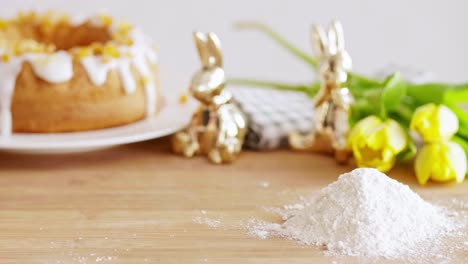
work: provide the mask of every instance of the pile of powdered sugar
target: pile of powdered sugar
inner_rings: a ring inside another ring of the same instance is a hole
[[[428,256],[429,251],[440,257],[440,251],[433,250],[437,247],[443,247],[445,238],[455,235],[463,235],[460,231],[466,223],[466,219],[461,220],[456,213],[442,207],[433,205],[425,201],[408,187],[388,177],[384,174],[374,169],[357,169],[340,176],[338,180],[322,189],[318,195],[294,205],[286,206],[278,211],[285,221],[281,224],[270,223],[258,220],[252,220],[249,225],[249,233],[259,238],[265,239],[270,236],[279,236],[294,240],[306,245],[326,246],[328,253],[335,255],[342,255],[395,258]]]

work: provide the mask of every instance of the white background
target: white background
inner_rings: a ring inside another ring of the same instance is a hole
[[[191,36],[192,30],[215,31],[221,38],[223,43],[226,71],[229,77],[245,76],[297,82],[307,81],[313,79],[313,73],[308,67],[291,56],[260,34],[234,31],[232,26],[235,21],[254,20],[265,22],[273,27],[307,51],[311,51],[310,38],[310,24],[315,23],[327,24],[333,17],[343,21],[347,43],[347,48],[353,58],[355,71],[367,73],[391,63],[427,70],[436,74],[440,79],[453,82],[468,81],[468,3],[462,0],[438,1],[419,0],[415,1],[399,0],[380,1],[362,0],[347,1],[283,0],[202,0],[194,1],[92,0],[73,1],[69,0],[0,0],[0,16],[10,16],[21,10],[63,10],[79,14],[90,14],[100,10],[106,10],[117,17],[126,19],[140,26],[157,41],[160,51],[160,63],[163,84],[166,90],[185,88],[192,74],[199,64]]]

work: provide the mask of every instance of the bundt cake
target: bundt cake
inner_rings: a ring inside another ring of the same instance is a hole
[[[20,14],[14,19],[0,21],[0,121],[1,135],[6,136],[14,132],[43,133],[93,130],[127,124],[156,114],[161,104],[161,98],[157,70],[157,54],[153,43],[142,31],[123,21],[118,22],[106,15],[98,15],[84,19],[75,19],[68,15],[49,12],[42,14],[32,13]]]

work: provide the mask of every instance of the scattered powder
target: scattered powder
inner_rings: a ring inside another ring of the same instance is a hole
[[[249,234],[260,239],[266,239],[270,237],[272,231],[275,231],[281,227],[279,224],[269,223],[258,221],[254,219],[252,219],[249,223]]]
[[[463,209],[468,210],[468,203],[466,203],[463,201],[456,198],[455,198],[451,199],[452,206],[453,205],[455,205],[458,209],[462,209],[463,211]]]
[[[281,224],[271,223],[253,219],[248,223],[248,233],[261,239],[265,239],[271,236],[278,236],[294,240],[305,245],[326,246],[328,254],[358,256],[394,258],[413,257],[428,257],[428,251],[435,252],[433,256],[446,257],[438,254],[445,251],[436,249],[445,245],[445,239],[455,235],[464,235],[460,231],[466,223],[466,219],[462,220],[454,213],[443,207],[433,205],[425,201],[407,186],[400,183],[373,169],[357,169],[348,173],[341,175],[337,181],[322,189],[317,196],[304,200],[297,204],[286,206],[278,211],[285,222]]]
[[[113,260],[113,257],[111,256],[99,256],[101,257],[96,257],[95,262],[113,261],[111,260]]]
[[[270,184],[268,181],[261,181],[259,184],[260,187],[264,188],[268,188]]]
[[[221,221],[218,219],[213,219],[206,217],[194,217],[192,221],[198,224],[204,224],[208,225],[208,226],[213,228],[217,228],[221,226]]]

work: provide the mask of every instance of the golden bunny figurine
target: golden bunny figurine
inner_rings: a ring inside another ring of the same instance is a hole
[[[320,76],[322,85],[320,90],[314,99],[314,124],[313,129],[308,135],[303,135],[296,132],[289,135],[289,144],[293,149],[322,151],[330,153],[334,153],[335,157],[338,162],[345,162],[349,159],[350,153],[345,150],[346,141],[349,130],[349,126],[348,121],[350,113],[350,106],[353,102],[353,98],[348,88],[343,85],[347,80],[347,73],[352,69],[352,62],[350,57],[344,47],[344,38],[342,26],[338,21],[333,21],[328,30],[328,36],[322,27],[314,25],[312,29],[312,38],[315,52],[319,61],[319,67],[318,71]]]
[[[198,109],[194,114],[188,127],[184,130],[174,135],[172,139],[172,147],[174,152],[188,157],[192,157],[198,153],[206,154],[212,162],[217,164],[230,162],[234,160],[241,151],[246,131],[247,124],[246,119],[242,112],[232,101],[232,96],[230,92],[224,89],[226,81],[225,75],[222,65],[222,57],[219,38],[213,33],[207,33],[195,32],[193,36],[195,41],[202,64],[202,69],[194,74],[190,87],[190,94],[201,103]]]

